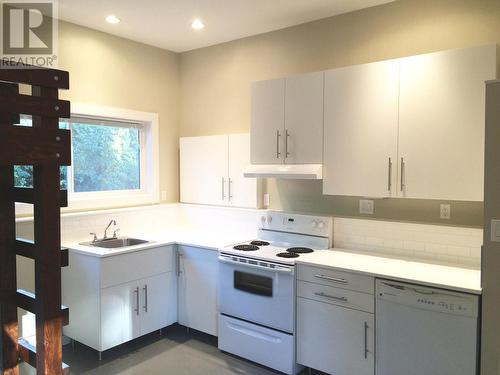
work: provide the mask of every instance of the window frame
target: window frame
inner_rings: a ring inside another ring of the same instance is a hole
[[[67,170],[68,182],[68,208],[62,208],[63,212],[72,211],[78,211],[116,207],[121,207],[160,203],[159,172],[159,117],[157,113],[145,112],[120,108],[71,102],[71,117],[88,118],[106,121],[116,121],[126,123],[138,123],[142,125],[140,132],[140,190],[120,190],[93,192],[74,192],[73,179],[73,169],[70,165]],[[32,204],[16,203],[16,215],[23,215],[33,214]]]

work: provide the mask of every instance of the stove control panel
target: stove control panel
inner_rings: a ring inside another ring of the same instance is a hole
[[[268,211],[267,213],[261,216],[260,229],[274,230],[279,231],[301,234],[314,235],[328,237],[332,235],[333,227],[333,220],[331,217],[313,216],[272,211]]]

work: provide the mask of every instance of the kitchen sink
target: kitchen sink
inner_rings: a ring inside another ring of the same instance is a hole
[[[80,243],[80,245],[97,247],[104,248],[121,248],[138,245],[143,244],[150,243],[151,241],[133,238],[125,237],[117,238],[105,239]]]

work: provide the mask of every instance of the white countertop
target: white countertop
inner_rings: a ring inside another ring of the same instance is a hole
[[[75,252],[91,256],[102,257],[106,257],[158,247],[172,245],[176,244],[197,247],[215,251],[223,247],[238,243],[245,242],[255,238],[239,234],[223,234],[215,232],[209,232],[191,228],[177,228],[157,233],[127,233],[127,237],[136,238],[151,241],[145,244],[115,249],[109,249],[82,245],[78,244],[85,241],[71,242],[64,243],[63,246],[68,248]]]
[[[367,274],[376,277],[385,278],[477,294],[481,294],[480,271],[466,268],[454,267],[408,260],[361,254],[342,249],[330,249],[332,250],[319,251],[309,254],[301,254],[296,263],[336,269],[357,273]],[[127,233],[127,236],[152,241],[150,243],[117,249],[108,249],[81,245],[77,242],[63,244],[74,252],[97,257],[107,257],[157,247],[177,244],[197,247],[214,251],[224,247],[254,239],[252,236],[233,233],[233,234],[203,231],[195,228],[178,228],[156,233]]]
[[[481,294],[481,275],[479,270],[447,266],[400,259],[366,255],[352,252],[342,249],[330,249],[332,250],[320,251],[309,254],[304,254],[297,258],[296,264],[302,264],[335,269],[351,272],[360,273],[382,278],[387,278],[396,280],[465,292],[475,294]]]

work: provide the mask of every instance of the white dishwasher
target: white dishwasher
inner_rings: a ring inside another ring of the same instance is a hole
[[[478,366],[477,354],[478,350],[478,320],[479,300],[478,296],[386,280],[376,280],[376,375],[476,375]]]

